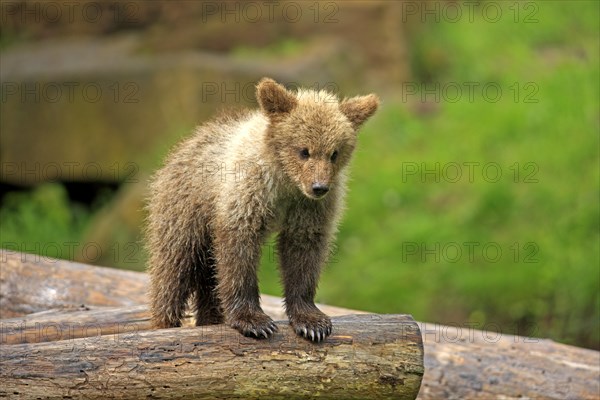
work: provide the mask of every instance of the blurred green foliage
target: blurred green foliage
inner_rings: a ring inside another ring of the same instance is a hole
[[[473,23],[466,17],[457,22],[426,23],[418,28],[410,55],[416,79],[397,91],[360,133],[360,144],[353,161],[348,206],[331,259],[323,274],[317,301],[376,312],[411,313],[418,320],[449,324],[477,323],[477,328],[544,337],[592,348],[600,349],[600,311],[599,108],[599,26],[597,2],[523,2],[537,6],[535,15],[522,8],[518,18],[509,7],[517,2],[502,3],[505,16],[493,24],[475,12]],[[61,185],[47,184],[28,194],[7,195],[0,211],[2,243],[49,243],[81,240],[90,213],[70,203]],[[263,293],[282,294],[272,244],[264,247],[260,276]],[[266,50],[264,55],[296,53],[300,45],[291,39]],[[245,48],[239,48],[236,55],[247,56]],[[470,83],[477,83],[470,99]],[[56,256],[49,248],[45,255]]]
[[[239,46],[234,48],[231,52],[232,56],[244,59],[271,59],[295,56],[301,55],[307,46],[307,43],[293,38],[284,38],[267,46],[259,47]]]
[[[413,57],[428,71],[430,85],[416,87],[435,90],[434,82],[440,82],[438,104],[432,93],[424,96],[438,110],[421,118],[411,112],[412,101],[421,102],[421,93],[387,104],[363,129],[353,165],[348,205],[331,262],[325,270],[317,300],[350,308],[392,313],[411,313],[419,320],[450,324],[476,323],[479,328],[544,337],[595,348],[599,347],[600,286],[599,259],[600,232],[598,135],[599,125],[598,4],[586,3],[588,9],[563,2],[540,3],[536,24],[515,23],[513,18],[504,18],[494,24],[477,17],[474,22],[428,24],[419,33]],[[273,256],[264,258],[261,286],[266,293],[281,294]],[[491,89],[487,101],[481,89],[488,82],[499,86],[502,91],[499,101]],[[470,102],[464,82],[480,83]],[[449,90],[454,83],[464,90],[459,101],[451,102],[456,93]]]
[[[0,213],[0,236],[3,248],[31,253],[37,253],[48,257],[65,258],[73,258],[69,253],[75,243],[80,243],[86,225],[90,218],[90,214],[87,208],[69,201],[68,195],[64,187],[59,183],[46,183],[29,192],[10,192],[5,196]]]

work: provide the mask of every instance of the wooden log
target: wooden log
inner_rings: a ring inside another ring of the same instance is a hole
[[[35,343],[64,340],[68,340],[85,337],[115,334],[133,330],[138,332],[152,329],[150,321],[150,313],[147,305],[137,305],[138,306],[112,308],[108,307],[89,307],[85,306],[77,308],[72,307],[35,313],[20,317],[0,320],[0,345],[12,344]],[[286,319],[282,306],[266,303],[263,308],[266,313],[276,320]],[[196,326],[192,316],[188,315],[183,321],[182,326],[187,327]]]
[[[600,399],[600,352],[556,343],[552,341],[477,330],[464,326],[458,328],[428,323],[420,323],[423,336],[425,356],[425,373],[418,399],[463,398],[487,399],[491,398]],[[1,308],[8,307],[11,313],[22,315],[29,309],[44,310],[54,307],[74,307],[83,303],[90,306],[106,306],[104,299],[110,298],[112,305],[145,304],[146,274],[121,271],[72,263],[49,260],[37,256],[5,251],[0,253],[0,278]],[[52,289],[57,280],[51,277],[56,272],[48,268],[60,265],[75,273],[58,272],[65,282],[57,282],[65,296],[52,298],[52,307],[45,305],[36,294],[41,286]],[[262,295],[264,310],[277,320],[285,319],[280,298]],[[142,330],[144,317],[129,317],[122,313],[122,319],[106,314],[108,318],[116,318],[113,322],[108,321],[105,329],[123,321],[134,321]],[[14,331],[21,320],[13,319],[4,324],[8,341],[19,337],[19,331]],[[319,305],[327,314],[334,316],[361,312],[335,307]],[[83,285],[76,273],[86,278],[83,282],[92,295],[87,295],[79,288]],[[19,272],[22,268],[30,271],[27,281],[19,277]],[[146,309],[136,307],[121,312],[135,314]],[[97,281],[110,280],[106,288],[103,283],[96,284],[96,274],[100,275]],[[24,295],[18,295],[19,284],[24,287]],[[34,323],[37,318],[45,315],[27,317]],[[35,339],[35,332],[24,335]],[[6,287],[13,288],[7,295]],[[53,330],[47,330],[48,336],[52,335]]]
[[[585,399],[596,400],[600,398],[600,352],[557,343],[551,340],[518,336],[503,333],[475,330],[465,325],[461,327],[452,327],[429,323],[419,323],[424,342],[425,354],[425,375],[418,399],[554,399],[558,400],[571,399]]]
[[[0,318],[8,318],[62,307],[97,306],[131,306],[145,303],[148,278],[143,273],[99,267],[2,249],[0,255]]]
[[[102,306],[116,307],[147,304],[148,275],[143,273],[89,265],[3,249],[0,250],[0,318],[5,319],[55,309],[77,309],[81,306],[89,307]],[[283,311],[281,298],[262,294],[261,303],[266,312],[268,308],[273,319],[285,319],[286,315]],[[319,304],[319,308],[328,315],[342,315],[362,313],[359,311]]]
[[[57,311],[35,313],[26,316],[0,320],[0,345],[8,345],[30,343],[39,343],[118,334],[126,332],[139,332],[151,329],[149,309],[147,305],[137,305],[137,306],[113,308],[103,307],[96,308],[82,307],[78,309],[73,308]],[[194,325],[190,317],[184,321],[184,326],[189,327]]]
[[[418,393],[423,373],[423,349],[418,327],[411,317],[404,315],[381,315],[364,314],[333,318],[334,333],[322,343],[315,344],[298,337],[286,322],[277,322],[279,331],[272,340],[258,340],[244,337],[234,330],[223,325],[146,331],[34,344],[1,346],[0,377],[2,384],[0,396],[18,396],[49,398],[122,398],[126,399],[171,397],[195,399],[206,398],[313,398],[378,399],[389,398],[414,399]]]

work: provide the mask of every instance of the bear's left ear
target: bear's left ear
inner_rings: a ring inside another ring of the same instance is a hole
[[[370,94],[365,96],[359,96],[343,100],[339,105],[340,111],[349,119],[352,124],[354,129],[356,130],[369,118],[376,112],[380,101],[378,97],[374,94]]]
[[[293,110],[297,104],[297,99],[295,95],[287,90],[286,88],[269,78],[263,78],[258,82],[256,94],[258,102],[262,110],[269,116],[282,113],[287,113]]]

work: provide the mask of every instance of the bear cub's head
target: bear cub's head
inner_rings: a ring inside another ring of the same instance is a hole
[[[257,99],[262,111],[268,118],[270,122],[266,137],[268,149],[285,174],[295,183],[304,195],[311,199],[322,199],[336,184],[336,179],[349,162],[356,144],[358,130],[365,121],[374,114],[379,104],[379,98],[373,94],[346,99],[339,101],[336,96],[328,92],[302,89],[295,92],[290,91],[270,78],[264,78],[257,84]]]

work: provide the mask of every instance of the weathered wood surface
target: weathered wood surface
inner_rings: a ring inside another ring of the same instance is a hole
[[[557,343],[551,340],[524,337],[470,329],[465,326],[458,328],[428,323],[419,323],[423,337],[425,352],[425,374],[418,399],[546,399],[567,400],[586,399],[595,400],[600,399],[600,352]]]
[[[77,308],[83,305],[88,307],[99,306],[129,306],[147,304],[148,275],[143,273],[89,265],[0,249],[0,320],[54,309]],[[266,312],[274,319],[286,319],[281,298],[261,294],[261,303]],[[362,313],[359,311],[319,304],[319,308],[328,315],[342,315]]]
[[[98,267],[62,260],[53,259],[37,255],[0,250],[0,319],[8,318],[57,308],[83,305],[90,306],[132,306],[146,303],[147,276],[137,272]]]
[[[600,352],[559,344],[552,341],[477,330],[464,326],[458,328],[428,323],[420,323],[425,351],[425,373],[418,399],[425,399],[474,399],[507,398],[562,399],[600,399]],[[45,321],[49,323],[79,321],[81,317],[69,318],[68,314],[96,312],[94,317],[97,324],[103,321],[99,316],[110,310],[93,308],[105,306],[128,306],[132,304],[145,304],[146,275],[41,258],[33,255],[0,251],[0,306],[10,311],[10,315],[22,315],[33,309],[40,311],[52,308],[64,308],[56,312],[51,311],[2,321],[6,343],[13,343],[19,336],[18,326],[25,321],[27,325]],[[132,321],[141,332],[147,322],[146,308],[141,306],[114,309],[121,310],[121,317],[107,315],[106,328],[111,335],[134,329],[122,321]],[[263,309],[276,320],[285,319],[281,299],[271,296],[263,296]],[[361,312],[335,307],[319,305],[325,312],[332,316]],[[38,292],[57,288],[52,298],[40,299]],[[29,270],[28,278],[24,281],[18,272],[24,269]],[[90,311],[78,310],[81,304],[91,307]],[[52,340],[53,329],[49,327],[46,335]],[[35,340],[35,333],[29,333],[26,337]],[[61,272],[63,265],[71,272]],[[121,331],[116,330],[117,323],[121,323]],[[45,300],[51,300],[51,306],[45,305]],[[102,275],[97,280],[95,273]],[[4,288],[15,288],[11,292]]]
[[[30,343],[38,343],[108,335],[121,334],[127,332],[139,332],[151,329],[149,309],[147,305],[137,305],[137,306],[113,308],[109,307],[101,307],[91,308],[87,307],[71,308],[59,311],[47,312],[41,312],[10,319],[2,319],[0,329],[0,345],[6,345]],[[188,317],[183,326],[190,327],[194,325],[192,319]]]
[[[385,399],[389,398],[414,399],[418,393],[423,373],[421,337],[417,326],[410,316],[364,314],[333,318],[334,332],[324,343],[313,344],[297,336],[286,322],[277,322],[279,331],[272,340],[258,340],[244,337],[234,330],[224,325],[144,331],[126,331],[118,334],[36,344],[6,345],[1,347],[0,396],[24,394],[28,397],[61,398],[65,396],[87,398],[118,398],[129,399],[153,397],[202,398],[311,398],[319,396],[334,399]]]
[[[127,330],[143,331],[151,329],[149,308],[146,304],[126,307],[90,307],[86,306],[72,307],[39,312],[9,319],[0,319],[0,345],[10,344],[37,343],[70,339],[100,335],[106,335],[118,333]],[[263,302],[263,310],[275,320],[287,320],[283,306],[274,301]],[[184,319],[182,326],[189,327],[195,326],[194,321],[191,315]],[[347,313],[341,311],[345,309],[337,309],[331,315],[337,315],[358,314],[349,309]]]

